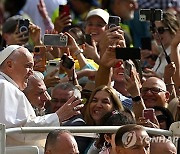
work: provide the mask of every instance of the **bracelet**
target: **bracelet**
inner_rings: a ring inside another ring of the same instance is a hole
[[[74,56],[76,56],[80,54],[81,53],[83,53],[83,49],[81,49],[77,50],[75,53],[74,51]]]
[[[168,83],[170,84],[166,84],[166,86],[172,86],[176,84],[173,83]]]

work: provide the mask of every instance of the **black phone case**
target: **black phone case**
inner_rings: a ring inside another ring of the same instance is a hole
[[[141,59],[140,48],[116,48],[116,58],[119,59],[127,60],[132,59],[132,60],[137,59],[141,60],[139,59]]]

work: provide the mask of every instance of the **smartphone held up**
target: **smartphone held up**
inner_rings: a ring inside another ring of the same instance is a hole
[[[45,34],[44,37],[44,45],[49,46],[62,47],[66,47],[68,42],[68,36],[63,34]]]

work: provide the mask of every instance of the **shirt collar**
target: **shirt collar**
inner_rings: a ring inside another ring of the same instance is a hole
[[[15,83],[16,82],[9,77],[9,76],[2,72],[0,72],[0,76],[1,75],[8,81],[18,88],[20,87]]]

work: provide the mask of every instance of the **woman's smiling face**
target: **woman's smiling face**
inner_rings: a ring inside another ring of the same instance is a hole
[[[85,31],[86,34],[91,34],[93,39],[97,42],[99,42],[103,33],[106,29],[106,24],[103,19],[98,16],[91,16],[93,17],[89,17],[86,22],[86,26]]]
[[[102,117],[109,112],[113,111],[114,107],[113,102],[109,93],[105,91],[98,91],[94,96],[90,104],[90,114],[93,120],[95,121],[96,125],[100,124],[101,120]]]

